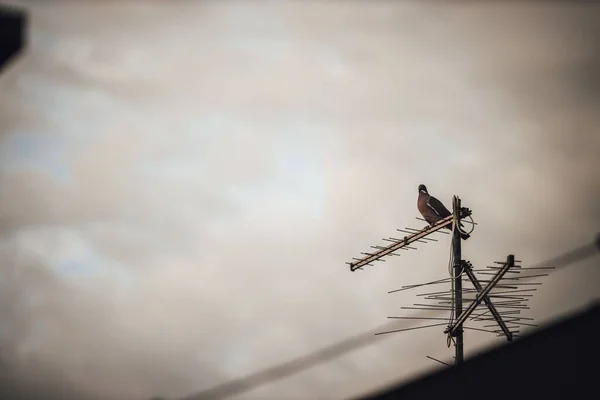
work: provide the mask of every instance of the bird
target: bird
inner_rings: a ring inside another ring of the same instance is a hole
[[[418,194],[417,206],[418,210],[429,225],[432,226],[441,220],[453,214],[444,206],[442,202],[429,194],[427,188],[424,184],[420,184],[418,187],[419,196]],[[470,235],[466,233],[460,232],[460,235],[463,240],[469,239]],[[452,230],[452,225],[446,225],[446,229]],[[460,224],[461,228],[462,224]]]

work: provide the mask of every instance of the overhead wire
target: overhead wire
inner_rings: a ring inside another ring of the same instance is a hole
[[[379,334],[381,330],[391,327],[394,323],[387,323],[377,328],[355,336],[309,354],[249,375],[245,377],[229,381],[215,387],[178,399],[182,400],[219,400],[243,393],[257,388],[268,383],[276,381],[316,366],[350,352],[374,343],[385,337],[392,336]],[[536,264],[533,268],[540,268],[546,266],[554,267],[552,272],[596,255],[600,250],[600,233],[598,233],[593,242],[569,251],[549,260]],[[417,320],[413,320],[406,324],[402,330],[410,329]],[[475,327],[470,329],[477,330]]]

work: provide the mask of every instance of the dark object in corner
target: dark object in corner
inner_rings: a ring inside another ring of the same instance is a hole
[[[366,400],[413,399],[438,399],[442,398],[468,400],[473,399],[512,399],[583,399],[597,391],[597,374],[600,355],[600,342],[597,335],[600,330],[600,305],[596,304],[590,309],[535,332],[511,344],[507,344],[464,362],[461,366],[447,368],[404,385],[386,390],[374,395],[362,397]]]
[[[25,38],[27,22],[26,13],[13,7],[4,5],[0,5],[0,74],[13,58],[18,55],[25,46]]]

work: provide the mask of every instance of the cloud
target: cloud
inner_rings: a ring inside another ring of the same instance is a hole
[[[356,3],[161,6],[77,4],[67,12],[64,4],[32,6],[31,51],[0,80],[3,116],[0,143],[0,209],[3,281],[3,320],[8,322],[2,340],[17,349],[10,359],[26,373],[33,363],[44,366],[39,375],[61,380],[104,398],[142,398],[157,394],[184,395],[307,353],[376,326],[415,301],[411,293],[387,295],[388,289],[447,276],[448,238],[362,272],[350,273],[343,263],[406,225],[416,227],[416,186],[425,182],[433,194],[449,205],[453,194],[459,194],[480,224],[462,253],[478,267],[513,254],[528,265],[592,239],[600,220],[598,168],[598,114],[592,73],[581,74],[592,60],[595,7],[545,5],[449,6],[378,2],[376,6]],[[440,330],[408,332],[239,398],[278,398],[291,392],[302,398],[347,398],[433,367],[425,355],[446,359],[451,356]],[[537,293],[531,314],[544,320],[597,297],[597,274],[589,264],[576,272],[559,272]],[[473,350],[494,340],[469,331],[466,349]],[[68,180],[57,179],[56,170],[68,172]]]

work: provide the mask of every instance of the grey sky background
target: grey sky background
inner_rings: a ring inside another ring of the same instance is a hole
[[[463,249],[463,257],[479,267],[513,254],[527,266],[590,241],[600,225],[600,118],[598,72],[599,6],[568,2],[479,4],[468,2],[258,2],[40,2],[12,1],[31,10],[29,52],[0,77],[0,231],[2,343],[6,356],[19,374],[60,381],[104,398],[125,399],[189,394],[318,349],[381,324],[414,301],[412,293],[388,295],[388,291],[407,284],[446,277],[450,237],[361,272],[350,273],[344,263],[404,226],[423,227],[416,209],[417,185],[423,183],[449,207],[453,193],[460,195],[479,225]],[[242,395],[238,399],[337,399],[360,394],[438,367],[425,357],[452,358],[441,328],[400,334],[305,372]],[[597,260],[548,278],[532,302],[530,315],[542,322],[586,304],[599,295]],[[485,333],[465,333],[467,353],[499,341]]]

